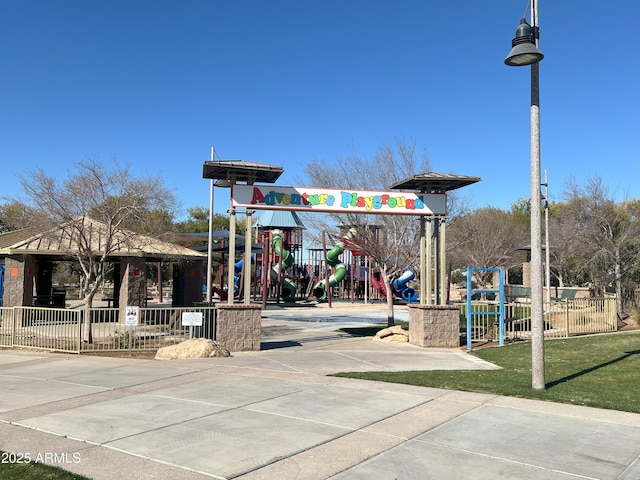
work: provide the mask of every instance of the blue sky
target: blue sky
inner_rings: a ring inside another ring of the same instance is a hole
[[[480,176],[483,181],[464,190],[476,208],[488,205],[504,208],[529,195],[529,67],[506,67],[503,62],[527,2],[522,0],[467,1],[379,0],[268,1],[174,0],[4,0],[0,1],[0,155],[2,170],[0,197],[21,192],[15,175],[37,166],[61,175],[77,161],[90,156],[107,162],[113,157],[132,164],[135,174],[159,174],[185,207],[208,205],[209,185],[202,177],[202,167],[214,145],[219,159],[242,159],[285,167],[279,185],[298,185],[303,163],[318,157],[331,162],[354,152],[371,158],[381,146],[403,136],[429,152],[433,171]],[[616,197],[640,198],[640,45],[637,21],[640,16],[640,1],[543,0],[539,1],[541,36],[541,115],[542,169],[549,170],[550,198],[558,199],[571,175],[581,184],[598,174]],[[225,192],[216,190],[216,211],[226,210]]]

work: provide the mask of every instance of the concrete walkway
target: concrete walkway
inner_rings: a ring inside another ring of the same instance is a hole
[[[262,352],[238,353],[228,358],[165,361],[0,351],[0,449],[57,465],[95,479],[240,479],[244,480],[329,479],[547,479],[640,479],[640,415],[636,414],[496,396],[331,377],[325,375],[336,371],[372,371],[490,369],[497,368],[458,349],[424,349],[408,344],[386,343],[335,333],[335,328],[385,319],[384,309],[272,309],[264,311]]]

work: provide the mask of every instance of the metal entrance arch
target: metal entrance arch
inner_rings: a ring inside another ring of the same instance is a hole
[[[480,181],[479,177],[431,172],[408,178],[391,186],[390,189],[406,193],[415,192],[415,198],[407,199],[407,203],[415,208],[411,211],[397,211],[395,203],[391,204],[394,197],[387,192],[366,192],[381,194],[376,196],[384,201],[355,213],[390,213],[419,215],[421,224],[420,253],[420,288],[419,303],[425,305],[446,305],[448,301],[447,274],[445,254],[446,216],[446,196],[448,192]],[[234,220],[236,207],[247,207],[247,232],[251,232],[251,209],[259,209],[310,210],[308,201],[311,199],[320,205],[314,205],[316,211],[333,211],[334,203],[342,202],[356,208],[358,193],[340,192],[338,197],[328,201],[331,196],[325,196],[314,188],[291,187],[271,187],[273,191],[263,191],[254,182],[274,183],[283,171],[282,167],[243,161],[209,161],[204,164],[203,177],[214,180],[224,180],[233,184],[240,181],[247,185],[232,189],[230,214]],[[439,196],[444,197],[444,207],[439,211],[433,211],[427,203],[431,199]],[[314,191],[311,196],[305,198],[304,190]],[[241,201],[235,201],[235,195],[245,195]],[[230,294],[228,301],[232,305],[233,299]],[[250,303],[250,299],[245,297],[244,303]],[[353,201],[349,204],[349,195],[352,195]],[[248,237],[244,244],[251,244]],[[249,185],[254,186],[252,195]],[[249,265],[249,259],[245,257],[245,262]],[[230,263],[228,271],[233,271]],[[420,209],[424,209],[425,213],[421,213]],[[236,224],[232,220],[231,227]]]

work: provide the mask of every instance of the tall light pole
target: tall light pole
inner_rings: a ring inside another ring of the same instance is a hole
[[[550,270],[550,257],[549,234],[549,190],[547,170],[544,170],[544,183],[542,184],[545,188],[544,200],[545,210],[545,274],[546,296],[545,300],[547,304],[547,307],[549,307],[551,300]]]
[[[209,214],[207,260],[207,273],[206,277],[207,281],[206,292],[206,301],[209,305],[211,301],[212,271],[212,241],[214,206],[214,179],[210,179],[210,191]],[[211,161],[214,161],[214,157],[215,151],[213,145],[211,148]]]
[[[214,186],[229,187],[230,183],[225,180],[218,180],[210,179],[210,191],[209,213],[207,259],[207,274],[206,302],[210,304],[212,296],[211,290],[212,284],[212,259],[213,237],[214,206]],[[211,161],[214,162],[215,150],[213,145],[211,148]]]
[[[532,351],[532,388],[536,390],[545,390],[545,385],[543,291],[541,226],[540,149],[539,77],[539,63],[545,56],[537,49],[539,36],[538,19],[538,5],[537,0],[531,0],[531,26],[522,18],[512,41],[512,50],[504,61],[507,66],[531,66],[531,105],[530,114],[531,148],[530,182],[531,196],[531,217],[530,224],[531,246],[531,307]]]

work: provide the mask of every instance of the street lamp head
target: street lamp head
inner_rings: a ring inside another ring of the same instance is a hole
[[[523,17],[512,41],[512,49],[504,61],[507,66],[524,66],[533,64],[542,60],[545,56],[536,48],[537,28],[529,25]]]

